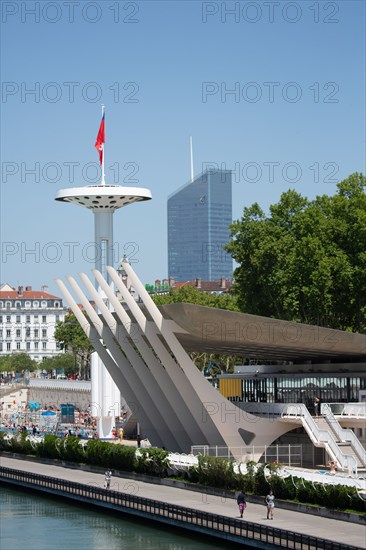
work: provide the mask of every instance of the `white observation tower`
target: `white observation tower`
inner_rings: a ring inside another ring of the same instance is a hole
[[[105,135],[105,114],[103,105],[102,110],[102,118],[95,145],[98,150],[102,172],[101,185],[77,187],[58,190],[55,200],[72,204],[90,209],[94,215],[94,227],[96,254],[95,266],[109,282],[106,266],[113,266],[114,262],[113,251],[113,215],[116,210],[133,203],[140,201],[150,200],[152,197],[149,189],[111,185],[105,183],[105,157],[104,153]],[[98,355],[94,352],[91,357],[92,409],[92,414],[97,417],[97,429],[100,438],[110,438],[112,429],[115,424],[115,416],[119,416],[121,400],[120,392],[111,377]],[[97,290],[104,296],[100,288]]]

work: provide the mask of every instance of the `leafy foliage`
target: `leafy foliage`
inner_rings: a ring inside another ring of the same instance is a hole
[[[234,461],[221,458],[206,456],[198,456],[198,462],[199,462],[196,473],[197,474],[199,483],[210,486],[219,488],[234,489],[238,488],[239,485],[243,486],[238,478],[240,478],[242,474],[235,474],[233,468]]]
[[[171,289],[168,294],[157,295],[153,295],[152,298],[157,305],[162,305],[176,303],[180,302],[200,305],[208,307],[212,307],[235,311],[239,311],[235,297],[230,294],[217,295],[197,290],[196,288],[190,285],[186,285],[176,289]]]
[[[57,322],[54,337],[59,343],[62,350],[69,351],[73,354],[78,365],[78,370],[84,373],[82,377],[86,379],[90,377],[88,372],[90,356],[93,350],[93,348],[83,329],[74,315],[71,313],[65,316],[64,321]]]
[[[63,370],[67,374],[73,374],[79,370],[79,367],[75,363],[75,357],[69,353],[60,354],[59,355],[47,358],[42,361],[42,369],[47,371],[54,370]]]
[[[234,471],[234,461],[222,458],[198,456],[199,462],[198,466],[190,469],[188,479],[193,482],[212,487],[244,491],[263,496],[268,493],[269,487],[273,490],[276,498],[293,500],[306,504],[311,504],[326,507],[330,509],[351,510],[365,513],[365,500],[359,496],[356,488],[340,485],[330,485],[308,481],[301,478],[289,477],[284,479],[278,475],[278,466],[273,465],[265,466],[271,470],[270,486],[264,474],[264,464],[257,465],[253,462],[247,463],[247,473],[243,475]],[[90,440],[86,444],[75,437],[59,438],[53,435],[45,435],[44,440],[36,445],[31,442],[26,433],[20,433],[10,438],[6,432],[0,431],[0,451],[7,451],[44,457],[66,460],[117,469],[123,471],[136,472],[161,477],[165,476],[169,465],[168,460],[169,453],[164,449],[154,448],[136,450],[134,447],[113,444],[96,440]]]
[[[264,470],[265,466],[264,464],[261,464],[256,470],[254,474],[253,487],[253,491],[255,494],[264,495],[268,494],[270,487],[269,483],[266,478],[264,474]]]
[[[10,372],[14,371],[16,372],[33,371],[39,368],[39,364],[28,355],[25,353],[13,353],[15,354],[0,356],[0,372]]]
[[[165,475],[169,466],[168,456],[169,454],[166,450],[158,448],[150,448],[146,449],[140,449],[136,452],[136,456],[135,471],[139,473],[154,475],[161,477]]]
[[[234,274],[235,280],[234,289],[237,294],[237,303],[241,311],[272,317],[346,330],[366,332],[366,196],[365,191],[366,179],[362,174],[354,173],[338,185],[338,192],[333,196],[319,196],[311,202],[292,189],[282,194],[279,202],[270,207],[270,212],[267,217],[257,203],[245,209],[242,218],[231,225],[231,241],[227,248],[239,265]]]

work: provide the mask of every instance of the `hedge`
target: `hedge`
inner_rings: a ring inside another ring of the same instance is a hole
[[[280,466],[274,464],[266,465],[250,462],[246,463],[246,474],[236,473],[235,462],[224,458],[208,457],[199,455],[197,466],[191,468],[184,476],[189,481],[206,486],[246,492],[264,496],[271,488],[278,499],[288,500],[340,510],[351,510],[365,513],[365,502],[354,487],[318,483],[291,476],[283,479],[278,473]],[[28,438],[25,432],[8,439],[6,432],[0,432],[0,450],[88,464],[129,472],[133,472],[166,478],[169,470],[169,454],[166,450],[158,448],[137,449],[133,447],[95,440],[84,441],[75,437],[61,438],[48,434],[37,445]]]

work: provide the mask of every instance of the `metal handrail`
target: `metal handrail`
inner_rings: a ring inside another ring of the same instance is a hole
[[[295,405],[290,405],[284,408],[281,415],[282,417],[287,416],[291,416],[300,417],[302,423],[305,429],[308,428],[307,432],[312,441],[316,444],[323,443],[328,453],[332,458],[332,459],[337,461],[342,469],[345,470],[352,468],[357,470],[357,462],[353,455],[346,455],[342,453],[332,432],[328,430],[320,430],[304,404],[297,404]],[[291,413],[291,409],[295,409],[295,413]]]
[[[365,419],[366,417],[366,403],[361,404],[357,403],[358,404],[345,404],[342,411],[340,416],[344,418],[345,417],[355,417]]]
[[[336,435],[340,441],[350,442],[352,448],[364,467],[366,466],[366,454],[365,450],[359,440],[351,429],[344,429],[339,423],[332,412],[331,407],[327,404],[323,404],[322,410],[325,419],[330,429],[334,431]]]
[[[0,466],[0,481],[5,481],[25,483],[35,488],[41,487],[46,491],[62,491],[64,495],[74,499],[79,497],[94,504],[98,502],[120,506],[125,511],[160,521],[166,522],[173,519],[175,525],[187,526],[187,524],[203,528],[208,535],[219,536],[223,533],[236,537],[244,544],[248,545],[248,539],[254,540],[257,548],[259,542],[285,548],[308,550],[357,550],[357,547],[283,529],[231,518],[224,516],[177,505],[167,503],[135,495],[51,477]]]

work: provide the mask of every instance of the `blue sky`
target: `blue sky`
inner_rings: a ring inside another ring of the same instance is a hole
[[[113,219],[116,257],[133,251],[136,271],[145,283],[167,276],[166,198],[190,178],[189,135],[193,136],[195,173],[200,173],[207,163],[234,170],[233,191],[233,219],[240,218],[244,206],[257,202],[265,209],[291,187],[311,198],[321,193],[334,194],[337,182],[356,171],[365,172],[365,3],[360,1],[314,2],[234,2],[166,1],[126,2],[122,1],[58,2],[2,1],[2,106],[1,129],[2,144],[1,219],[2,263],[0,282],[37,288],[46,283],[57,294],[54,278],[92,269],[93,263],[86,252],[93,239],[93,215],[88,211],[53,201],[57,189],[99,182],[97,171],[98,156],[94,144],[100,121],[102,101],[106,106],[106,182],[151,188],[153,200],[117,211]],[[73,242],[74,256],[69,251]]]

